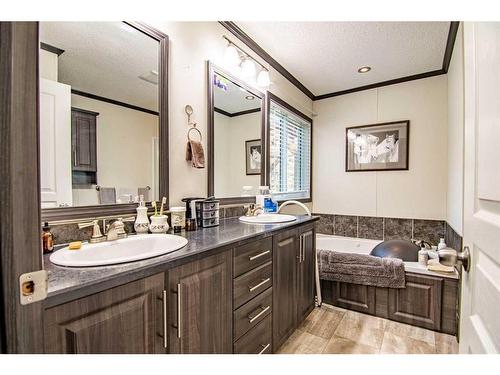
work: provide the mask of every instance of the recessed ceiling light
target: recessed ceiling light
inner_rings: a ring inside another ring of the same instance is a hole
[[[254,100],[255,98],[256,97],[252,95],[249,95],[245,96],[245,99],[250,100]]]
[[[358,73],[366,73],[370,71],[371,69],[371,67],[367,66],[363,66],[365,67],[362,67],[358,69]]]

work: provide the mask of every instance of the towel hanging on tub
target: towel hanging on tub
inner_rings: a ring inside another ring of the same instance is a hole
[[[201,169],[205,167],[205,158],[204,151],[202,143],[202,136],[200,131],[194,125],[188,132],[188,140],[186,148],[186,161],[191,162],[192,167]],[[200,136],[200,141],[195,141],[190,138],[190,133],[193,129],[198,132]]]

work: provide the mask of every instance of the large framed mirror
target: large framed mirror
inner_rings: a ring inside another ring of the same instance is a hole
[[[168,91],[167,87],[168,47],[168,36],[142,22],[39,22],[39,110],[40,146],[40,180],[42,220],[62,220],[134,213],[141,195],[147,203],[168,196]]]
[[[253,202],[260,185],[265,185],[266,165],[265,128],[267,113],[266,109],[267,103],[265,94],[254,88],[228,73],[211,62],[207,62],[208,110],[208,196],[214,196],[225,204]]]

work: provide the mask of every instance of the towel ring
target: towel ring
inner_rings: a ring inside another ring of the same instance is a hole
[[[193,130],[197,132],[198,132],[200,139],[199,141],[202,142],[202,134],[199,129],[195,128],[197,127],[193,127],[189,129],[187,133],[187,137],[189,141],[191,141],[190,134],[192,130],[193,132]]]

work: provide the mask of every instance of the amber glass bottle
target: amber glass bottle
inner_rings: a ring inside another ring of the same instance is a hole
[[[43,252],[44,254],[53,252],[54,247],[53,236],[51,232],[49,227],[48,222],[45,222],[43,228],[42,236]]]

